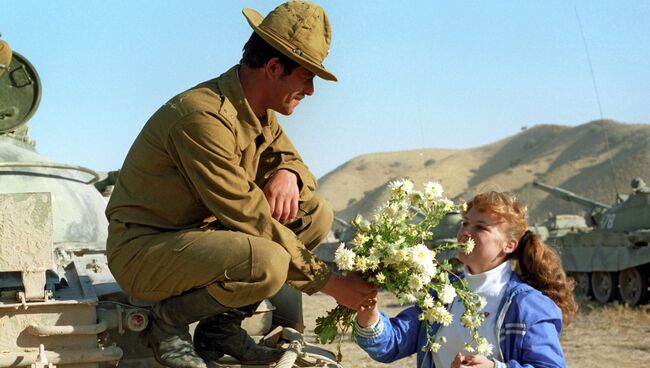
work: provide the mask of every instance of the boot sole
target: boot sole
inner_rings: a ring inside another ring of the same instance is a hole
[[[270,360],[240,360],[235,357],[221,353],[218,354],[222,355],[217,359],[221,359],[225,356],[230,357],[238,363],[242,365],[264,365],[273,363],[278,362],[282,357],[285,351],[281,351],[283,352],[277,358]],[[210,359],[206,359],[205,355],[206,355],[203,351],[199,350],[198,351],[195,346],[195,350],[200,357],[204,360],[207,365],[213,364],[217,364],[217,366],[221,366],[218,360]]]

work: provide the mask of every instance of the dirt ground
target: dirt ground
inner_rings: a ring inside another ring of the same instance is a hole
[[[638,308],[631,308],[614,303],[602,307],[587,301],[582,301],[580,311],[573,322],[563,330],[561,341],[567,361],[567,367],[584,368],[604,367],[633,368],[650,366],[650,305]],[[343,341],[342,348],[343,359],[342,364],[345,368],[403,367],[410,368],[416,366],[415,355],[389,365],[375,362],[353,342],[346,336]],[[329,297],[321,293],[303,297],[306,329],[305,336],[308,341],[315,341],[314,327],[316,318],[325,315],[327,311],[335,306],[335,302]],[[382,292],[380,296],[381,309],[393,316],[403,309],[389,293]],[[336,344],[325,345],[330,350],[336,352]]]

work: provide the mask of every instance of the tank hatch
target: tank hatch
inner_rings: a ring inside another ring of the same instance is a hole
[[[38,107],[41,96],[41,85],[39,77],[35,69],[28,60],[18,53],[13,51],[13,56],[10,64],[8,68],[0,77],[0,133],[5,133],[14,131],[18,128],[27,123]]]

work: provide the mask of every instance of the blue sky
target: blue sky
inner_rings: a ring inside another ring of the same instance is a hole
[[[359,154],[427,148],[468,148],[490,143],[519,132],[522,127],[543,123],[575,126],[601,117],[575,9],[580,17],[601,102],[603,117],[630,123],[650,123],[650,1],[345,1],[318,1],[326,9],[333,27],[333,46],[324,64],[340,78],[338,83],[317,80],[314,95],[304,100],[292,116],[279,118],[293,142],[318,178]],[[43,94],[40,107],[30,121],[30,134],[39,152],[56,161],[104,171],[119,168],[135,136],[152,113],[174,94],[220,74],[239,61],[242,47],[252,32],[240,11],[250,6],[264,15],[280,3],[268,1],[62,1],[0,0],[0,32],[11,47],[29,59],[41,75]]]

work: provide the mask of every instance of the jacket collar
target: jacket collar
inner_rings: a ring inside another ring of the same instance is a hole
[[[277,122],[274,112],[271,110],[267,110],[266,117],[261,120],[254,114],[244,94],[239,78],[238,73],[239,65],[235,65],[218,78],[218,85],[219,89],[225,98],[218,113],[237,126],[237,142],[241,150],[245,149],[254,141],[256,137],[262,134],[267,142],[271,140],[271,135],[270,131],[267,127],[270,123]]]

